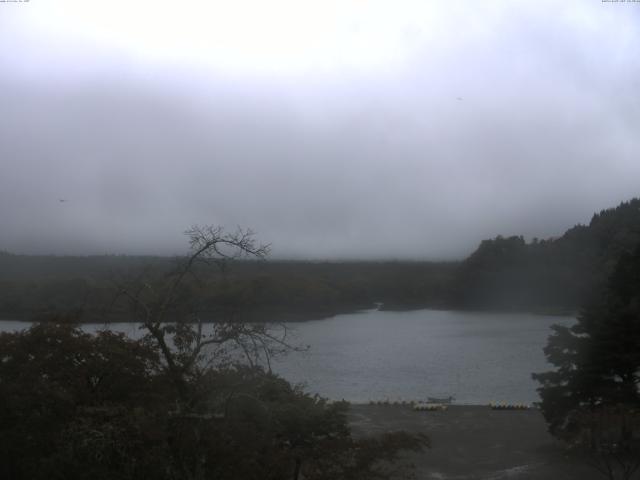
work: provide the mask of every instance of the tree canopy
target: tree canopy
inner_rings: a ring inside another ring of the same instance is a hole
[[[418,451],[429,445],[426,436],[395,432],[372,438],[353,438],[347,420],[347,403],[330,401],[307,393],[269,371],[269,356],[289,346],[265,324],[248,323],[232,317],[204,331],[197,291],[185,289],[188,279],[195,278],[191,286],[207,287],[199,281],[196,265],[224,262],[241,255],[263,256],[267,250],[255,244],[251,232],[238,231],[229,235],[220,229],[207,227],[188,230],[192,250],[169,271],[160,275],[138,276],[119,286],[120,295],[126,299],[132,315],[140,321],[145,334],[139,341],[105,330],[90,336],[73,323],[77,316],[51,318],[22,332],[0,334],[0,398],[3,402],[0,420],[0,477],[15,479],[74,479],[259,480],[341,480],[390,479],[406,473],[404,466],[393,465],[403,450]]]
[[[549,360],[557,370],[532,375],[540,384],[541,408],[552,433],[573,445],[587,448],[610,478],[615,478],[616,465],[625,479],[640,466],[640,245],[631,253],[623,253],[601,294],[594,297],[581,312],[575,325],[569,327],[555,325],[544,352]]]
[[[483,241],[474,253],[462,262],[452,286],[454,305],[470,308],[482,308],[555,312],[573,312],[581,308],[606,281],[623,253],[630,253],[640,241],[640,199],[636,198],[612,208],[594,214],[588,225],[577,225],[569,229],[561,237],[541,240],[535,238],[528,243],[521,236],[499,237]]]

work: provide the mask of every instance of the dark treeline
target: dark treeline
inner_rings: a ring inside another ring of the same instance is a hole
[[[377,302],[383,303],[385,309],[456,308],[533,311],[543,313],[575,312],[608,275],[622,253],[631,251],[640,241],[640,199],[634,199],[594,215],[589,225],[576,225],[559,238],[527,241],[521,236],[499,237],[483,241],[475,252],[462,262],[374,262],[236,261],[217,270],[203,269],[201,275],[191,281],[206,282],[205,296],[198,287],[198,307],[210,320],[222,315],[241,315],[246,320],[286,320],[319,318],[339,313],[374,307]],[[0,253],[0,313],[3,317],[28,320],[62,311],[76,311],[83,321],[126,320],[127,307],[120,298],[115,302],[118,284],[144,273],[145,277],[161,276],[171,269],[177,260],[166,257],[120,256],[91,256],[85,257],[31,256]],[[188,285],[183,295],[190,296]]]
[[[522,237],[514,236],[506,238],[499,236],[492,240],[484,240],[477,250],[460,265],[455,280],[453,304],[464,308],[535,311],[552,313],[575,312],[599,289],[610,274],[622,254],[632,252],[640,242],[640,198],[621,203],[618,207],[595,213],[588,225],[576,225],[559,238],[543,240],[534,239],[528,243]]]
[[[339,313],[374,307],[379,301],[387,308],[406,309],[447,305],[457,263],[398,262],[314,262],[269,260],[265,261],[235,261],[218,269],[200,269],[197,281],[206,283],[204,297],[201,288],[185,289],[185,296],[198,290],[198,304],[205,317],[212,319],[222,315],[241,315],[245,319],[285,320],[319,318]],[[0,314],[6,318],[29,319],[72,310],[81,313],[83,321],[101,321],[107,313],[110,320],[128,320],[124,316],[128,310],[122,299],[115,300],[119,284],[144,273],[145,278],[163,275],[173,267],[176,260],[164,257],[110,256],[67,257],[14,255],[5,253],[0,255]]]

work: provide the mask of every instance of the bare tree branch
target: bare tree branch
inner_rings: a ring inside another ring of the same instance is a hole
[[[237,320],[232,313],[228,320],[211,324],[211,332],[204,333],[203,322],[196,309],[191,309],[189,319],[169,317],[185,306],[180,299],[187,278],[194,278],[198,287],[203,287],[204,283],[196,271],[198,265],[211,266],[216,264],[224,273],[229,262],[242,258],[266,259],[271,246],[257,243],[253,230],[238,228],[229,234],[220,226],[203,226],[195,225],[184,232],[189,240],[190,252],[179,261],[175,268],[160,279],[153,281],[146,277],[147,271],[129,283],[118,283],[118,295],[128,299],[130,312],[140,321],[149,338],[156,344],[160,351],[168,372],[186,401],[186,386],[189,378],[197,373],[198,367],[204,364],[211,365],[211,360],[226,351],[225,345],[233,346],[241,351],[246,361],[253,366],[262,361],[266,362],[266,367],[271,371],[271,356],[295,348],[287,342],[287,329],[282,327],[283,335],[279,336],[271,332],[263,324],[250,324]]]

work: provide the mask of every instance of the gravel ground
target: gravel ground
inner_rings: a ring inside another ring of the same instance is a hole
[[[470,480],[474,479],[493,480],[512,479],[545,480],[549,479],[586,480],[605,478],[591,467],[565,456],[561,445],[548,434],[543,417],[538,410],[506,411],[491,410],[488,406],[451,406],[445,411],[426,412],[416,411],[408,406],[351,405],[350,420],[355,435],[367,435],[400,430],[425,433],[431,438],[432,447],[423,453],[407,455],[407,460],[416,465],[416,479],[450,480]]]

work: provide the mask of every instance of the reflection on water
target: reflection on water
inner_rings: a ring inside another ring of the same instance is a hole
[[[551,317],[526,314],[502,314],[452,311],[420,310],[407,312],[370,311],[341,315],[329,319],[288,324],[290,340],[293,344],[310,346],[309,351],[292,353],[273,362],[273,369],[292,382],[304,382],[309,391],[334,399],[344,399],[355,402],[366,402],[370,400],[413,400],[454,395],[457,403],[481,404],[492,401],[537,402],[536,383],[531,380],[531,373],[549,369],[542,351],[550,332],[549,325],[556,323],[568,325],[575,320],[570,317]],[[138,338],[142,333],[137,324],[117,323],[110,328]],[[2,321],[0,330],[9,331],[29,326],[20,322]],[[105,326],[93,324],[83,326],[87,331],[94,331]]]

